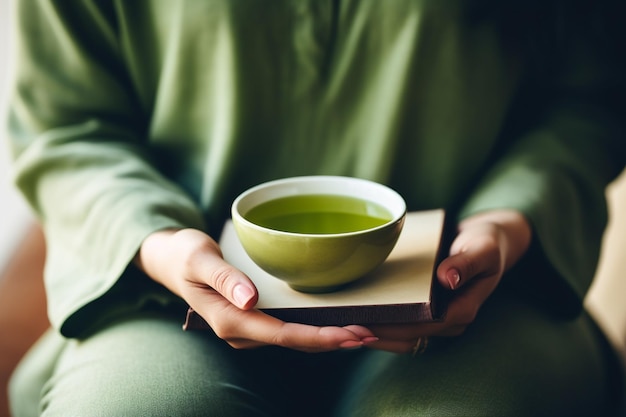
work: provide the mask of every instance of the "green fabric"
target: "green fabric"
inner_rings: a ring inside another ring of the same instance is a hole
[[[133,314],[104,326],[97,334],[83,341],[62,338],[58,333],[49,332],[30,353],[18,369],[10,386],[14,417],[55,416],[160,416],[279,417],[460,416],[557,417],[622,416],[615,407],[617,395],[623,395],[617,363],[597,337],[597,329],[585,314],[566,322],[541,312],[507,294],[497,292],[484,307],[476,323],[462,336],[445,340],[431,340],[428,350],[422,356],[399,355],[362,349],[319,354],[309,354],[278,348],[235,350],[209,332],[181,332],[178,317],[151,312]]]
[[[601,92],[618,88],[610,69],[594,55],[597,51],[575,39],[563,46],[552,26],[553,4],[505,7],[483,1],[150,1],[19,1],[19,28],[16,87],[10,114],[10,141],[15,159],[15,180],[44,223],[48,246],[46,277],[51,321],[68,337],[84,333],[95,318],[120,310],[126,312],[154,299],[164,303],[177,300],[127,267],[145,236],[164,227],[200,227],[217,236],[233,198],[247,187],[273,178],[309,174],[336,174],[368,178],[391,185],[404,196],[411,210],[443,207],[462,216],[492,208],[507,207],[521,209],[534,225],[539,252],[560,274],[563,304],[577,308],[593,276],[605,220],[604,186],[623,168],[625,142]],[[547,25],[527,25],[523,19],[544,16]],[[562,57],[568,62],[567,71],[555,64]]]

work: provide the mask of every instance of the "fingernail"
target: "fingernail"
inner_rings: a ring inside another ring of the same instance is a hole
[[[251,288],[241,284],[239,284],[234,287],[233,292],[233,297],[238,307],[244,308],[249,301],[253,297],[254,293]]]
[[[379,340],[379,338],[374,336],[370,336],[372,337],[365,337],[361,339],[361,341],[363,344],[367,344],[375,342]]]
[[[342,348],[347,349],[359,347],[363,345],[363,342],[361,341],[348,340],[348,341],[343,342],[339,345],[341,349]]]
[[[461,279],[460,276],[459,272],[455,269],[450,269],[447,273],[446,277],[451,289],[456,289],[459,284]]]

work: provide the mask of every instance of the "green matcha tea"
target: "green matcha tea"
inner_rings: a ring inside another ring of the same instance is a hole
[[[245,214],[245,218],[254,223],[264,227],[287,232],[310,234],[332,234],[358,231],[380,226],[390,221],[392,217],[388,210],[376,203],[351,197],[332,195],[300,195],[280,198],[263,203],[253,208]]]

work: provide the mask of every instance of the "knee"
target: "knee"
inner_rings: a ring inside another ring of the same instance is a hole
[[[41,393],[53,370],[55,360],[62,350],[65,344],[65,340],[54,331],[49,330],[37,342],[22,359],[12,374],[8,386],[8,394],[11,413],[14,417],[40,416],[40,403]]]
[[[261,398],[241,384],[237,373],[233,371],[233,360],[218,342],[205,336],[182,333],[179,323],[149,316],[118,323],[83,341],[72,341],[68,343],[41,395],[42,416],[89,415],[112,416],[157,416],[162,415],[191,416],[206,415],[235,416],[248,415],[253,416],[264,415],[265,404]]]
[[[48,392],[44,399],[42,416],[88,415],[111,416],[182,416],[194,417],[203,415],[230,416],[269,416],[264,411],[259,399],[236,387],[225,384],[200,384],[196,388],[185,384],[180,385],[156,384],[142,382],[139,387],[135,384],[120,385],[117,390],[96,388],[92,385],[77,392]]]
[[[34,370],[25,364],[19,364],[11,376],[8,386],[8,395],[11,414],[16,417],[26,417],[30,416],[34,417],[39,415],[39,403],[37,400],[40,394],[41,385],[37,380]]]

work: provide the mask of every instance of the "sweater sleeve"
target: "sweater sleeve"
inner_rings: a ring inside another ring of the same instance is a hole
[[[43,224],[47,242],[47,261],[45,273],[50,320],[65,336],[76,336],[86,331],[93,322],[115,311],[131,309],[150,300],[169,302],[173,296],[141,274],[133,273],[130,263],[145,237],[156,230],[171,227],[204,227],[202,215],[195,202],[174,184],[159,174],[151,164],[146,149],[147,116],[140,106],[124,68],[122,54],[118,43],[112,2],[27,0],[18,2],[18,34],[16,80],[9,113],[9,138],[14,161],[13,169],[15,181]]]
[[[530,295],[532,299],[556,312],[571,316],[581,311],[583,300],[595,274],[607,218],[605,187],[623,170],[626,160],[626,132],[623,122],[623,110],[624,79],[610,54],[618,52],[600,48],[590,31],[581,31],[575,36],[569,36],[566,43],[560,45],[558,66],[553,78],[536,78],[526,86],[531,91],[518,107],[516,126],[527,125],[525,129],[512,129],[505,133],[515,136],[510,147],[500,151],[499,162],[493,166],[462,209],[462,218],[483,210],[506,207],[518,209],[527,216],[534,230],[534,240],[529,253],[516,269],[516,278],[512,280],[513,287]]]

